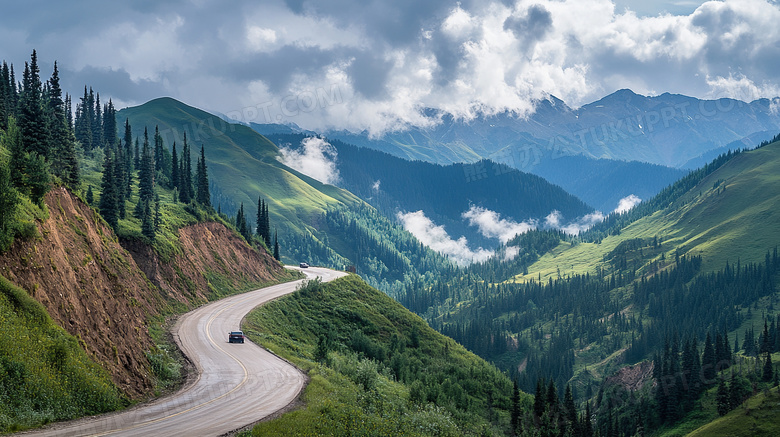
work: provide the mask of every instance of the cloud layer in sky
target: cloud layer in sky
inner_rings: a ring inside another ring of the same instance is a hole
[[[597,0],[397,1],[393,2],[281,0],[224,3],[215,0],[125,3],[93,1],[7,4],[0,22],[0,52],[21,71],[33,48],[37,48],[44,76],[50,74],[52,62],[58,59],[65,88],[78,95],[85,82],[120,105],[137,104],[166,94],[190,104],[257,122],[292,122],[311,130],[344,129],[377,133],[410,125],[423,126],[436,122],[423,109],[434,108],[466,118],[507,110],[523,116],[534,110],[534,103],[552,93],[575,107],[625,87],[644,94],[671,92],[707,98],[732,97],[747,100],[780,95],[780,26],[780,7],[771,0],[730,0],[693,3],[662,2],[654,10],[644,2]]]
[[[335,184],[339,179],[339,174],[336,163],[337,155],[336,149],[326,141],[317,137],[307,137],[301,143],[301,147],[297,149],[293,149],[285,147],[280,148],[280,155],[279,160],[288,166],[320,182],[327,184]]]

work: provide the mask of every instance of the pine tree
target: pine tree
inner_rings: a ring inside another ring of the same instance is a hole
[[[124,150],[125,168],[125,198],[130,199],[132,190],[133,178],[133,174],[135,170],[135,156],[133,147],[131,127],[129,123],[129,119],[126,118],[124,137],[123,143],[125,148]]]
[[[62,99],[62,92],[60,87],[57,63],[55,62],[52,75],[48,82],[49,86],[47,109],[46,113],[50,144],[49,145],[51,166],[55,174],[65,181],[68,186],[75,190],[79,182],[78,177],[73,181],[71,176],[78,175],[78,163],[76,158],[75,145],[68,124],[65,113],[65,105]]]
[[[727,414],[730,410],[730,398],[728,389],[722,377],[719,380],[716,397],[717,405],[717,411],[720,416]]]
[[[569,423],[572,428],[577,428],[577,413],[576,408],[573,397],[571,387],[568,383],[565,388],[563,407],[565,411],[564,412]]]
[[[248,242],[251,241],[251,234],[248,228],[245,216],[244,210],[243,203],[241,203],[236,218],[236,222],[235,224],[238,231]]]
[[[116,109],[115,109],[111,98],[109,101],[104,107],[102,124],[103,129],[102,136],[104,144],[109,147],[114,147],[116,144],[118,139],[118,135],[116,119]]]
[[[543,415],[547,407],[545,387],[545,382],[543,378],[539,378],[537,381],[536,391],[534,397],[534,413],[537,419],[540,419]]]
[[[264,226],[263,224],[265,242],[267,247],[270,247],[271,242],[270,239],[270,216],[267,202],[264,205],[265,212],[264,210]]]
[[[119,214],[118,206],[117,185],[116,183],[114,158],[110,147],[106,147],[104,156],[103,173],[101,188],[102,191],[100,196],[99,209],[102,216],[111,227],[116,230],[118,226]]]
[[[273,255],[274,257],[277,261],[281,261],[280,257],[280,253],[278,239],[278,235],[276,231],[275,230],[274,241],[274,251]]]
[[[49,139],[45,114],[43,109],[42,88],[37,61],[37,53],[33,50],[30,64],[25,63],[23,79],[23,89],[20,98],[20,105],[18,122],[22,135],[25,151],[36,154],[45,159],[49,157],[51,153],[49,149]]]
[[[124,129],[124,133],[123,140],[126,148],[126,152],[134,168],[136,157],[133,151],[132,144],[133,146],[132,131],[131,126],[129,122],[129,118],[126,118]]]
[[[194,193],[192,185],[191,160],[190,151],[187,141],[186,132],[183,139],[183,147],[180,159],[180,168],[179,172],[180,182],[179,190],[180,198],[182,203],[189,203],[194,197]]]
[[[139,169],[140,167],[141,155],[139,144],[139,140],[136,136],[134,143],[134,154],[133,152],[134,159],[133,161],[135,169]]]
[[[763,354],[766,353],[771,352],[772,346],[770,343],[771,336],[770,336],[767,322],[765,319],[764,324],[764,328],[760,336],[759,341],[760,346],[759,347],[759,354]]]
[[[172,146],[172,166],[171,164],[172,170],[171,179],[172,185],[174,189],[178,189],[180,192],[180,187],[181,187],[179,162],[176,143],[175,141]]]
[[[519,434],[520,430],[520,416],[521,414],[519,389],[516,381],[513,382],[512,402],[510,416],[510,423],[511,427],[510,431],[510,435],[515,436]]]
[[[584,419],[583,418],[582,435],[584,437],[591,437],[594,435],[592,422],[591,415],[590,402],[586,402],[586,409]]]
[[[3,131],[7,129],[8,118],[13,115],[15,111],[15,107],[13,103],[14,98],[13,98],[16,91],[15,86],[10,79],[10,72],[8,64],[4,60],[0,68],[0,131]]]
[[[86,193],[86,197],[85,199],[88,205],[93,205],[94,201],[94,195],[92,185],[89,185]]]
[[[716,357],[710,333],[708,332],[706,337],[702,359],[702,375],[706,384],[711,384],[715,382],[716,368]]]
[[[773,366],[771,358],[771,355],[768,351],[766,354],[765,363],[763,368],[762,377],[763,382],[771,382],[773,379]]]
[[[92,99],[94,106],[92,110],[91,126],[92,136],[92,148],[104,147],[103,140],[104,135],[103,132],[103,119],[102,110],[99,93],[96,93]],[[92,94],[92,90],[90,88],[90,94]]]
[[[163,166],[164,162],[163,153],[163,143],[162,138],[159,132],[159,126],[155,126],[154,141],[154,150],[155,170],[164,173],[164,169]]]
[[[197,186],[197,202],[206,207],[211,207],[210,199],[208,175],[207,170],[204,147],[202,145],[200,157],[198,160],[196,184]]]
[[[72,105],[72,98],[67,92],[65,95],[65,108],[67,125],[70,132],[72,136],[74,133],[74,125]]]
[[[84,96],[80,98],[80,103],[77,105],[74,131],[76,139],[85,151],[89,151],[93,149],[92,129],[91,130],[92,120],[91,115],[92,113],[90,95],[87,91],[87,87],[85,85],[84,92]]]
[[[142,234],[148,238],[149,240],[154,241],[156,237],[156,231],[154,223],[154,219],[151,207],[151,201],[147,200],[139,201],[141,214],[142,230]]]
[[[136,208],[136,216],[140,218],[144,215],[143,208],[150,206],[153,200],[155,188],[155,179],[154,162],[148,139],[148,132],[146,128],[144,131],[144,140],[139,172],[139,201]]]
[[[125,203],[127,191],[126,159],[124,155],[124,151],[120,142],[115,149],[114,156],[114,182],[116,193],[118,218],[122,219],[126,219],[126,208]],[[106,145],[107,150],[113,147]]]

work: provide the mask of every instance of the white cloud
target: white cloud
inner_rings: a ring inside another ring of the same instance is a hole
[[[520,248],[516,246],[508,246],[504,249],[504,253],[503,260],[506,261],[510,261],[517,257],[520,251]]]
[[[323,139],[316,137],[308,137],[301,142],[302,148],[298,149],[282,148],[280,150],[281,155],[279,158],[284,164],[296,170],[325,184],[333,184],[337,182],[339,178],[338,170],[336,166],[336,160],[337,154],[336,149]]]
[[[20,71],[33,43],[43,64],[58,59],[64,80],[86,70],[127,72],[136,85],[152,80],[156,94],[166,93],[189,104],[227,113],[259,105],[273,117],[248,121],[275,122],[284,98],[338,87],[342,98],[339,103],[300,110],[283,119],[310,130],[338,129],[365,130],[374,135],[412,125],[424,127],[438,121],[422,112],[426,107],[444,110],[464,119],[508,110],[522,116],[532,112],[536,101],[552,94],[576,107],[624,87],[649,95],[666,91],[699,97],[770,98],[780,95],[780,6],[773,0],[729,0],[705,2],[678,15],[642,10],[639,15],[608,0],[534,0],[467,2],[430,1],[392,4],[347,0],[339,2],[264,2],[262,7],[243,2],[228,12],[218,0],[175,1],[138,4],[53,3],[33,15],[21,4],[7,7],[0,19],[0,50]],[[108,84],[98,91],[116,101],[135,102],[148,96]],[[360,59],[373,68],[354,68]],[[367,81],[378,83],[376,87],[359,86]],[[79,89],[65,91],[80,95]]]
[[[642,201],[638,196],[632,194],[623,198],[619,201],[618,205],[613,212],[620,214],[626,212],[634,207]]]
[[[517,235],[525,233],[536,228],[536,222],[531,220],[518,223],[510,220],[500,218],[500,214],[482,207],[472,205],[468,211],[462,213],[462,217],[469,220],[469,226],[477,226],[481,234],[488,238],[497,238],[501,243],[505,243]]]
[[[480,247],[476,250],[472,250],[468,245],[467,239],[462,236],[458,240],[453,240],[446,231],[443,226],[437,226],[421,211],[405,213],[398,213],[397,217],[403,225],[404,229],[411,233],[421,242],[433,250],[440,253],[448,256],[450,260],[459,265],[464,266],[476,262],[484,261],[493,256],[493,252]]]
[[[576,235],[589,229],[593,226],[603,221],[606,217],[599,210],[586,215],[564,225],[562,213],[554,209],[545,219],[545,226],[549,228],[557,229],[565,233],[572,235]]]
[[[257,26],[249,26],[247,30],[247,43],[250,48],[255,51],[261,51],[266,50],[274,46],[277,41],[277,34],[275,30],[268,28],[264,28]]]

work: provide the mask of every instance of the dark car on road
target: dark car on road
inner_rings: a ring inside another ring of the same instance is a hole
[[[244,335],[242,331],[234,331],[229,333],[229,340],[228,338],[229,343],[244,343]]]

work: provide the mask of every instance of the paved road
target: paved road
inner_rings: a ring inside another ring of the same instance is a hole
[[[196,381],[173,395],[121,412],[59,424],[24,435],[45,436],[211,436],[223,434],[260,420],[293,402],[304,386],[305,377],[298,369],[251,342],[243,344],[231,344],[227,342],[227,332],[239,329],[242,318],[255,307],[280,296],[293,292],[301,280],[265,288],[219,300],[182,316],[172,331],[181,348],[197,367],[199,375]],[[346,274],[318,267],[301,270],[309,277],[320,276],[323,281],[330,281]]]

